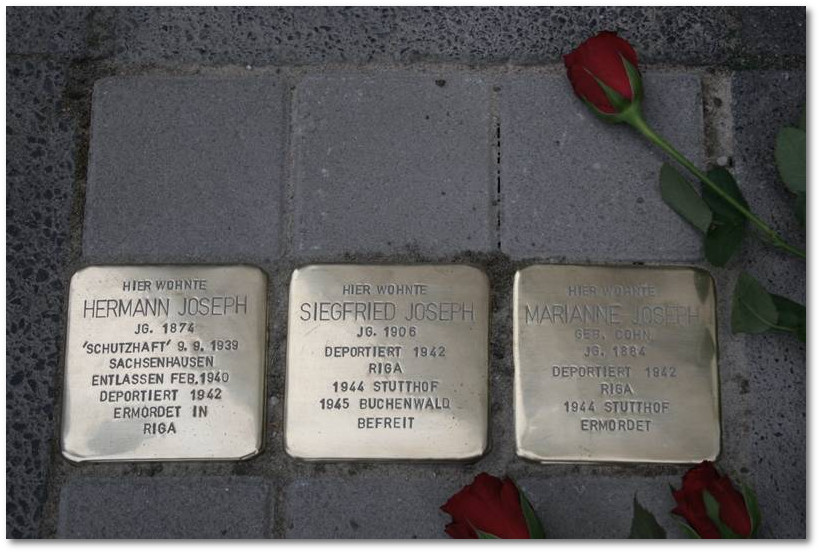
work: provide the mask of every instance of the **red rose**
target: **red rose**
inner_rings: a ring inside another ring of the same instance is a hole
[[[737,491],[729,478],[724,475],[720,475],[711,462],[704,461],[687,472],[683,477],[681,490],[671,491],[678,505],[671,512],[683,517],[701,538],[716,538],[727,537],[725,531],[719,527],[723,525],[739,537],[751,537],[753,530],[752,518],[744,495]],[[719,521],[709,516],[704,497],[705,492],[709,493],[719,505]]]
[[[473,483],[463,488],[446,502],[440,509],[452,516],[453,521],[444,529],[452,538],[471,539],[479,538],[476,530],[498,538],[515,539],[525,539],[531,537],[523,511],[521,502],[525,500],[512,480],[508,477],[503,480],[483,472],[474,479]]]
[[[635,101],[639,101],[641,96],[641,78],[637,69],[638,61],[636,52],[628,42],[620,38],[614,32],[604,31],[587,40],[572,52],[564,56],[564,60],[568,77],[576,94],[592,106],[595,112],[602,116],[620,114]],[[619,119],[608,118],[614,121]]]

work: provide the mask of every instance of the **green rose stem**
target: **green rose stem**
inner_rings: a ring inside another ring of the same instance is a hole
[[[758,227],[769,239],[774,245],[806,260],[806,255],[804,251],[789,244],[762,220],[728,194],[662,137],[649,127],[642,117],[637,102],[629,106],[620,114],[621,120],[627,122],[652,142],[662,149],[693,174],[701,181]]]

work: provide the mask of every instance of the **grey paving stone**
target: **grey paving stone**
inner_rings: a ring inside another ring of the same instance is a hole
[[[88,22],[92,9],[89,7],[25,6],[6,7],[6,40],[7,54],[50,54],[70,58],[78,58],[85,54]]]
[[[751,428],[751,469],[764,518],[763,536],[782,538],[801,538],[806,536],[806,346],[787,334],[737,335],[744,348],[749,370],[750,411],[748,416]],[[753,211],[769,223],[793,244],[805,247],[805,234],[792,215],[792,199],[782,183],[776,170],[773,154],[776,134],[781,126],[794,124],[806,99],[805,73],[800,72],[738,72],[733,81],[734,103],[736,177]],[[736,265],[752,274],[767,290],[806,304],[806,263],[750,237],[745,241],[743,253]]]
[[[485,251],[495,248],[495,213],[493,203],[496,185],[492,154],[489,85],[483,78],[462,73],[424,74],[411,72],[338,73],[315,75],[304,79],[296,89],[293,138],[294,160],[294,248],[297,252],[316,253],[351,252],[391,252],[411,249],[438,254],[464,250]]]
[[[64,111],[62,95],[68,76],[69,65],[49,61],[8,59],[6,67],[7,92],[6,131],[6,345],[6,479],[7,485],[6,536],[16,538],[38,537],[51,455],[55,404],[55,378],[60,364],[59,356],[62,333],[65,268],[68,254],[69,218],[73,193],[75,134],[75,123]]]
[[[282,83],[270,78],[146,77],[115,77],[99,81],[94,90],[83,249],[88,260],[132,259],[247,260],[249,256],[273,258],[279,253],[280,220],[283,198],[283,163],[286,134]]]
[[[491,63],[533,63],[554,62],[599,29],[620,30],[640,48],[646,62],[716,64],[730,57],[737,42],[736,22],[731,9],[703,7],[663,8],[593,7],[337,7],[283,8],[142,8],[115,9],[116,58],[126,63],[179,62],[214,64],[271,64],[345,62],[359,63],[382,62],[449,61]]]
[[[667,158],[627,125],[611,125],[598,120],[574,94],[568,81],[563,75],[535,75],[513,76],[502,82],[500,96],[501,132],[501,243],[503,251],[515,257],[544,256],[597,261],[690,261],[701,256],[701,236],[662,202],[658,181],[661,164]],[[651,73],[645,76],[645,117],[648,123],[697,164],[703,167],[701,83],[696,75],[683,73],[663,74]]]
[[[268,537],[273,515],[273,488],[265,479],[256,477],[233,477],[159,478],[76,478],[63,487],[60,501],[58,538],[108,539],[167,538],[216,538],[239,539]]]
[[[618,477],[595,475],[583,477],[569,476],[545,477],[531,477],[518,480],[518,484],[528,497],[541,520],[548,538],[559,539],[625,539],[629,535],[633,510],[633,498],[636,494],[642,506],[654,514],[659,524],[666,530],[668,538],[683,538],[677,519],[669,513],[676,505],[669,489],[671,483],[676,489],[681,487],[681,477],[655,476],[628,476]]]
[[[807,20],[806,6],[762,6],[760,7],[745,7],[742,11],[742,45],[745,53],[806,56]]]
[[[736,73],[732,81],[733,95],[733,114],[735,125],[735,154],[736,178],[753,211],[769,223],[787,239],[799,246],[805,246],[805,233],[793,215],[792,198],[779,176],[775,163],[774,152],[777,134],[782,126],[796,126],[802,109],[806,102],[806,78],[804,72],[786,71],[746,71]]]
[[[285,490],[285,538],[310,539],[342,538],[351,539],[427,539],[448,538],[443,529],[451,518],[438,509],[460,487],[452,484],[449,479],[421,478],[409,475],[404,477],[387,478],[381,477],[352,477],[348,478],[328,477],[295,480]]]

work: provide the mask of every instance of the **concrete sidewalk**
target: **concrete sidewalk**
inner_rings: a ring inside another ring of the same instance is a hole
[[[663,204],[656,181],[664,156],[629,130],[597,121],[573,95],[559,58],[597,30],[616,29],[637,48],[645,76],[647,120],[701,166],[723,162],[731,167],[752,208],[794,243],[805,242],[773,163],[774,136],[780,127],[796,120],[805,101],[806,14],[803,8],[488,8],[201,8],[7,8],[7,537],[443,538],[448,518],[437,508],[481,471],[512,475],[529,495],[551,538],[626,537],[635,493],[674,537],[680,537],[667,484],[678,486],[687,466],[538,465],[515,458],[512,409],[511,288],[514,271],[535,262],[691,264],[706,267],[717,279],[723,440],[720,468],[757,489],[767,538],[806,537],[805,346],[786,335],[733,336],[729,330],[731,293],[740,270],[749,271],[771,291],[805,303],[806,266],[751,238],[725,270],[704,264],[699,235]],[[491,453],[473,464],[305,463],[288,458],[283,451],[282,423],[288,278],[293,269],[307,262],[472,262],[487,271],[492,284]],[[263,455],[242,463],[134,463],[71,466],[58,452],[67,282],[74,270],[88,263],[243,263],[260,265],[270,277],[267,431]]]

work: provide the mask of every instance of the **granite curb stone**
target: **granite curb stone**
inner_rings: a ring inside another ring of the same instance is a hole
[[[548,75],[511,76],[501,82],[500,101],[501,139],[501,250],[517,258],[535,256],[564,258],[574,261],[695,261],[701,258],[701,236],[668,207],[661,198],[658,177],[665,155],[626,125],[612,125],[599,120],[574,94],[565,76]],[[698,165],[703,166],[703,132],[700,81],[696,74],[674,72],[669,74],[649,73],[645,76],[645,117],[648,123]]]
[[[132,478],[75,478],[62,488],[58,529],[58,538],[109,539],[127,539],[146,538],[163,539],[176,538],[193,539],[238,538],[249,539],[269,537],[273,513],[273,487],[265,479],[257,477],[212,477],[180,478],[176,477]]]
[[[742,342],[749,365],[750,423],[751,476],[764,517],[762,537],[805,538],[807,534],[806,519],[807,403],[806,346],[790,335],[771,333],[764,335],[745,335],[736,337]],[[777,132],[784,125],[795,125],[806,99],[806,78],[803,72],[767,71],[738,72],[733,79],[736,178],[752,209],[794,245],[805,247],[805,232],[796,221],[792,211],[793,199],[780,178],[775,165],[774,151]],[[745,242],[743,253],[736,264],[757,279],[767,290],[805,304],[807,299],[806,262],[763,243],[759,238],[750,236]]]
[[[78,58],[85,54],[87,37],[88,21],[92,11],[90,7],[44,6],[6,7],[6,54],[43,54],[69,58]]]
[[[94,91],[83,247],[84,256],[91,261],[136,257],[161,259],[245,259],[250,256],[278,257],[284,185],[283,165],[287,130],[285,122],[284,84],[275,79],[263,77],[233,78],[201,77],[114,77],[98,81]]]
[[[643,62],[712,64],[727,61],[739,45],[736,17],[731,7],[595,7],[420,7],[387,7],[214,8],[140,7],[114,11],[115,58],[122,63],[180,63],[262,65],[274,64],[367,63],[437,61],[476,63],[553,63],[596,30],[620,30],[625,37],[641,47]]]
[[[752,54],[787,55],[807,56],[807,13],[806,6],[746,6],[742,12],[742,28],[741,39],[744,52]]]
[[[53,434],[56,397],[55,380],[60,363],[61,343],[64,329],[63,312],[65,268],[69,254],[69,231],[74,179],[75,122],[65,113],[62,93],[68,78],[68,63],[39,60],[7,60],[6,179],[6,412],[7,419],[6,456],[7,501],[6,506],[7,537],[30,538],[38,535],[54,438]]]
[[[495,172],[491,146],[490,86],[483,78],[463,73],[423,73],[408,72],[338,73],[311,75],[298,84],[295,94],[293,134],[294,166],[294,250],[299,253],[394,252],[413,250],[440,255],[464,250],[489,251],[495,248]]]

